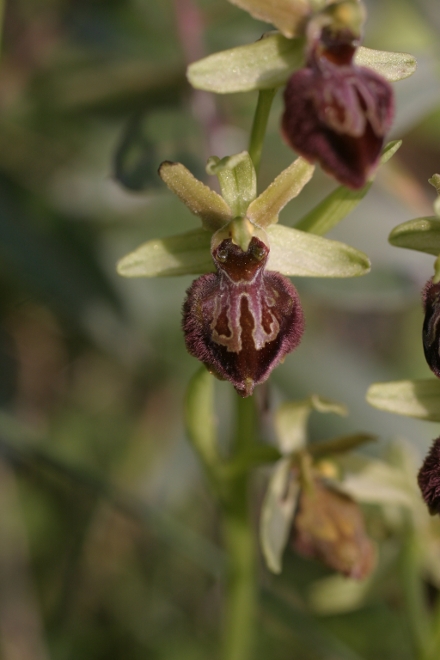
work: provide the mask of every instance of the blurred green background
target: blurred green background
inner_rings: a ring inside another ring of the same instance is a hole
[[[186,383],[198,364],[186,354],[180,328],[181,304],[191,279],[123,280],[114,273],[116,260],[145,240],[197,227],[197,220],[167,192],[156,173],[162,159],[180,160],[202,179],[207,155],[225,156],[246,148],[257,94],[216,97],[191,90],[185,80],[185,64],[212,52],[254,41],[269,28],[223,0],[9,0],[6,5],[0,74],[0,653],[1,660],[194,660],[217,657],[224,560],[217,513],[183,429],[182,404]],[[391,416],[368,407],[364,395],[371,381],[430,377],[422,353],[420,290],[432,271],[432,257],[390,247],[386,236],[397,223],[431,213],[434,192],[426,180],[440,169],[440,11],[435,0],[368,0],[367,47],[413,52],[420,62],[415,76],[395,85],[398,111],[392,137],[405,139],[401,150],[380,172],[365,202],[330,235],[365,251],[373,261],[372,273],[359,281],[296,281],[304,303],[307,327],[304,343],[271,377],[270,402],[306,396],[313,392],[347,403],[351,416],[343,420],[320,416],[311,423],[311,440],[362,430],[379,435],[378,454],[396,437],[406,438],[420,458],[438,431],[437,425]],[[370,523],[388,558],[381,588],[357,606],[336,612],[313,612],[312,585],[329,571],[288,551],[282,576],[273,578],[261,564],[262,601],[255,658],[315,660],[413,659],[397,559],[403,541],[371,510]],[[277,132],[283,99],[277,94],[264,150],[259,185],[262,190],[293,158]],[[335,186],[320,171],[301,196],[284,210],[281,221],[291,225]],[[226,438],[232,397],[228,385],[218,384],[221,432]],[[262,469],[255,477],[255,515],[256,520],[267,473]],[[425,581],[426,593],[434,600],[440,581]],[[433,555],[440,565],[440,546],[433,540]]]

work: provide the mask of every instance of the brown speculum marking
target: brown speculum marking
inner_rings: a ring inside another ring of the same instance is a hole
[[[303,314],[297,291],[287,279],[278,273],[265,270],[269,249],[262,241],[253,237],[246,252],[227,238],[211,253],[218,272],[202,276],[194,281],[188,290],[183,310],[183,327],[188,351],[203,362],[219,377],[230,381],[241,396],[249,396],[256,385],[266,380],[272,370],[300,341],[304,327]]]

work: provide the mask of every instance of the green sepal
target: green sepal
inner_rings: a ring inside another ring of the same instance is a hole
[[[292,523],[300,492],[299,482],[293,475],[289,458],[284,458],[277,463],[270,479],[261,510],[260,527],[260,538],[263,555],[269,569],[275,573],[280,573],[282,568],[282,555],[289,538]]]
[[[364,187],[359,190],[352,190],[344,186],[339,186],[308,213],[294,226],[298,229],[318,235],[324,235],[334,227],[350,213],[354,210],[366,195],[370,188],[376,172],[373,177]],[[395,154],[402,144],[401,140],[389,142],[384,149],[381,157],[380,164],[384,164]]]
[[[302,31],[304,22],[311,9],[313,3],[308,0],[230,0],[231,3],[247,11],[256,19],[270,23],[277,27],[286,37],[291,38]]]
[[[434,216],[433,217],[417,218],[401,224],[394,228],[390,234],[388,239],[391,244],[395,246],[420,251],[436,256],[440,254],[440,219]]]
[[[370,271],[370,261],[365,254],[343,243],[310,234],[282,225],[272,225],[267,231],[270,247],[270,251],[267,269],[276,271],[289,276],[316,277],[353,277],[363,275]],[[153,277],[176,276],[189,274],[196,275],[216,271],[211,256],[211,233],[203,229],[197,229],[189,232],[160,239],[153,239],[141,245],[132,252],[124,256],[117,264],[117,272],[124,277]],[[256,226],[249,236],[255,235],[259,236],[262,230]],[[222,236],[223,230],[214,236]]]
[[[289,201],[298,195],[310,180],[314,171],[314,166],[309,163],[300,156],[287,168],[278,175],[275,179],[249,206],[247,213],[247,217],[255,224],[261,227],[265,228],[277,222],[279,213]]]
[[[255,169],[252,161],[247,151],[220,159],[215,156],[209,157],[206,169],[207,173],[218,177],[223,197],[231,210],[234,217],[245,215],[247,209],[250,203],[256,198],[257,190],[257,182]]]
[[[401,470],[381,460],[351,453],[341,456],[338,460],[338,465],[344,474],[340,486],[342,490],[357,501],[371,504],[404,506],[412,508],[414,499],[414,491],[408,483],[407,475]]]
[[[288,39],[277,33],[270,33],[254,43],[219,52],[209,56],[190,65],[187,70],[187,76],[191,85],[195,88],[220,94],[242,92],[264,89],[269,89],[284,85],[292,73],[304,65],[304,56],[305,42],[304,38]]]
[[[434,379],[427,379],[425,380],[407,380],[381,383],[377,383],[370,386],[366,397],[369,404],[375,407],[388,412],[430,421],[440,422],[440,380]]]
[[[192,213],[200,218],[205,229],[212,231],[216,231],[232,218],[232,212],[226,201],[214,191],[193,176],[189,170],[182,163],[165,161],[159,168],[159,175],[171,191],[176,194]]]
[[[303,448],[306,444],[307,430],[307,423],[310,415],[314,410],[323,413],[332,413],[344,416],[348,414],[347,408],[342,404],[320,397],[317,395],[313,395],[303,400],[286,402],[276,410],[274,418],[278,446],[284,455],[289,455]]]
[[[416,58],[409,54],[397,52],[381,51],[363,47],[359,47],[355,54],[354,60],[355,64],[372,69],[377,73],[385,78],[389,82],[397,82],[407,78],[415,72],[417,65]]]
[[[117,272],[124,277],[151,277],[174,276],[190,274],[195,275],[216,271],[210,254],[211,234],[204,229],[197,229],[182,234],[160,239],[153,239],[141,245],[135,250],[122,258],[117,265]]]
[[[340,278],[362,276],[369,272],[371,264],[367,256],[354,248],[343,243],[325,238],[279,224],[268,227],[267,231],[270,243],[270,251],[267,269],[276,271],[289,276]]]
[[[305,65],[305,39],[301,37],[290,39],[278,33],[269,33],[255,43],[219,52],[191,64],[187,70],[187,77],[193,87],[220,94],[242,92],[273,88],[285,85],[294,71]],[[409,54],[388,52],[359,47],[356,52],[354,60],[357,65],[369,67],[391,82],[396,82],[413,74],[416,68],[416,59]]]

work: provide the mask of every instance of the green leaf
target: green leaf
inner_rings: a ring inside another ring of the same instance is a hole
[[[208,174],[217,176],[219,180],[223,197],[226,202],[232,211],[233,216],[244,216],[249,205],[256,198],[257,188],[256,172],[252,161],[247,151],[244,151],[238,154],[220,159],[214,156],[210,157],[206,168]]]
[[[354,60],[357,65],[370,68],[390,82],[396,82],[410,76],[415,72],[417,65],[416,59],[412,55],[405,53],[381,51],[371,49],[363,47],[359,47],[356,52]]]
[[[267,231],[271,247],[267,268],[289,276],[322,277],[352,277],[364,275],[369,272],[371,264],[367,256],[363,253],[340,242],[328,239],[281,225],[271,225]]]
[[[220,464],[220,460],[217,447],[217,439],[214,404],[214,377],[202,366],[191,379],[186,394],[184,411],[186,427],[189,439],[208,470],[215,470]]]
[[[395,246],[424,252],[436,256],[440,254],[440,219],[436,217],[425,217],[408,221],[399,225],[393,229],[389,236],[389,242]]]
[[[247,211],[247,217],[254,223],[264,228],[278,221],[278,216],[280,212],[288,202],[299,194],[304,187],[310,181],[315,167],[299,156],[291,165],[278,175],[263,193],[251,203]]]
[[[256,19],[270,23],[277,27],[284,36],[291,38],[297,34],[309,12],[311,8],[311,4],[309,0],[230,0],[230,2],[247,11]]]
[[[311,233],[319,235],[324,235],[334,227],[342,220],[353,211],[366,195],[372,184],[372,180],[359,190],[352,190],[344,186],[339,186],[315,207],[295,225],[295,228]],[[396,152],[401,147],[402,140],[391,142],[384,148],[381,159],[381,164],[385,164]]]
[[[202,222],[204,228],[210,231],[216,231],[232,219],[232,213],[230,208],[224,199],[214,191],[193,176],[185,166],[180,163],[175,163],[166,161],[159,167],[159,175],[171,191],[178,196],[181,201],[186,205],[193,214],[201,218]]]
[[[282,405],[276,410],[274,421],[279,446],[282,453],[286,455],[305,447],[307,434],[306,429],[309,416],[313,410],[323,413],[335,413],[343,416],[347,415],[347,410],[344,405],[318,396],[319,395],[313,395],[304,400],[287,402]]]
[[[209,56],[190,65],[187,70],[187,76],[190,83],[195,88],[222,94],[274,88],[285,84],[293,71],[303,66],[305,42],[304,38],[288,39],[280,34],[269,34],[255,43],[223,51]]]
[[[292,522],[298,499],[300,489],[298,481],[294,477],[291,470],[290,459],[281,459],[276,465],[268,486],[262,507],[260,525],[260,537],[263,554],[269,569],[275,573],[280,573],[282,566],[282,555],[289,538]]]
[[[382,410],[402,415],[436,422],[440,421],[440,380],[432,379],[424,380],[407,380],[382,383],[378,383],[371,385],[367,393],[367,401],[373,406]]]
[[[197,229],[186,233],[161,239],[153,239],[141,245],[135,250],[124,257],[117,263],[117,272],[124,277],[152,277],[173,276],[189,274],[200,274],[216,271],[210,253],[211,236],[209,232],[203,229]]]

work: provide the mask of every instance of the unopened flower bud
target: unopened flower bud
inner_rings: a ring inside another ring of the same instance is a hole
[[[440,513],[440,438],[436,438],[418,474],[418,482],[423,498],[427,505],[431,514]]]
[[[440,287],[440,283],[434,283],[431,278],[426,284],[422,295],[425,314],[422,335],[424,352],[427,363],[436,376],[440,378]]]
[[[375,552],[374,547],[366,532],[362,513],[358,505],[349,497],[326,486],[320,480],[314,480],[312,488],[304,488],[301,493],[297,512],[294,523],[294,532],[293,545],[295,550],[306,556],[318,559],[331,568],[349,577],[357,579],[363,579],[371,572],[375,563]]]

